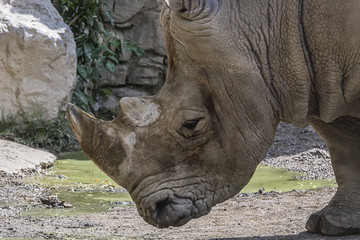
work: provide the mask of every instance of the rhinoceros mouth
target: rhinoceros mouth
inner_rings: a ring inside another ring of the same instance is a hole
[[[153,216],[155,221],[156,226],[160,228],[165,228],[171,226],[181,226],[185,224],[197,215],[198,215],[198,210],[190,199],[173,197],[156,203],[155,211]]]
[[[215,204],[222,202],[231,197],[241,190],[237,186],[230,183],[224,185],[218,182],[207,182],[202,176],[192,177],[183,177],[180,179],[172,179],[170,180],[163,175],[153,175],[144,179],[138,184],[133,189],[130,193],[136,204],[139,213],[147,223],[160,228],[166,228],[171,226],[178,227],[185,224],[194,218],[198,218],[209,213]],[[215,186],[222,186],[217,188]]]
[[[177,227],[181,226],[185,224],[192,219],[196,218],[208,213],[210,210],[206,207],[204,212],[200,209],[204,207],[199,207],[199,201],[194,202],[192,199],[185,197],[173,196],[165,196],[162,198],[155,196],[147,202],[149,202],[146,206],[142,207],[139,205],[137,206],[140,214],[144,219],[148,223],[159,228],[166,228],[172,226]]]

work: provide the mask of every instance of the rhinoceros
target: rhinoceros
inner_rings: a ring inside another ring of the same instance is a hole
[[[164,0],[161,15],[161,21],[165,34],[168,59],[168,71],[165,85],[155,96],[121,98],[118,116],[112,121],[105,121],[92,117],[73,105],[69,105],[67,112],[73,130],[85,153],[106,173],[117,183],[128,190],[137,207],[139,213],[146,222],[158,227],[180,226],[192,219],[209,213],[213,206],[234,196],[246,185],[271,145],[279,122],[291,123],[300,128],[311,125],[323,139],[329,148],[338,186],[337,192],[325,209],[311,215],[305,226],[309,232],[330,235],[360,234],[360,5],[358,0],[318,0],[314,1],[294,0]]]

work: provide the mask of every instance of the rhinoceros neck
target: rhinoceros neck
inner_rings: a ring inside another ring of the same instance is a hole
[[[307,117],[312,81],[312,76],[311,63],[308,56],[301,23],[302,12],[302,1],[274,0],[269,1],[265,4],[261,1],[229,1],[233,10],[234,19],[239,19],[240,33],[244,39],[265,83],[276,102],[278,111],[279,120],[297,125],[297,126],[302,127],[307,125]]]

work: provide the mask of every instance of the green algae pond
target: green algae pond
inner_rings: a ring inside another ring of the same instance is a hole
[[[263,189],[267,192],[274,191],[285,192],[295,190],[313,190],[325,188],[332,188],[337,186],[335,180],[336,179],[326,180],[301,180],[300,176],[306,176],[306,174],[297,173],[276,168],[270,167],[260,164],[257,168],[252,178],[248,184],[244,188],[240,193],[253,193],[259,191],[259,189]]]
[[[27,183],[41,185],[42,187],[50,189],[52,194],[57,196],[58,199],[71,204],[74,208],[66,208],[62,209],[56,208],[48,208],[45,206],[36,206],[23,213],[23,215],[40,216],[64,216],[93,213],[110,211],[116,208],[125,205],[133,204],[129,194],[122,188],[116,184],[105,174],[90,160],[82,152],[78,152],[62,156],[56,161],[53,169],[49,170],[43,176],[29,178],[24,181]],[[259,165],[253,177],[246,187],[240,193],[252,193],[257,192],[261,189],[266,192],[275,191],[279,191],[283,192],[295,190],[312,190],[336,186],[335,180],[301,180],[300,176],[307,176],[302,174],[260,165]]]

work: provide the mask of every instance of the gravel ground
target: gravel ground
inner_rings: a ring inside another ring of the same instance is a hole
[[[305,232],[304,226],[308,215],[325,205],[334,193],[334,190],[321,190],[321,191],[278,193],[254,194],[236,197],[214,207],[210,214],[201,218],[193,220],[188,224],[179,228],[157,229],[145,223],[137,213],[135,207],[120,207],[111,212],[96,214],[65,217],[50,217],[46,218],[32,217],[22,217],[18,215],[7,217],[0,216],[1,235],[5,237],[17,237],[55,239],[174,239],[178,240],[183,239],[283,239],[334,239],[316,235],[312,235]],[[335,238],[338,239],[360,239],[353,237]]]
[[[40,204],[40,197],[48,194],[46,189],[24,184],[16,184],[10,177],[2,177],[0,181],[0,238],[59,239],[240,239],[260,240],[305,239],[330,239],[360,239],[358,236],[352,236],[332,238],[309,234],[305,230],[304,225],[309,215],[323,208],[335,193],[335,189],[325,189],[317,191],[294,191],[286,193],[241,194],[214,207],[210,214],[201,218],[193,220],[185,226],[179,228],[157,229],[145,223],[136,211],[134,206],[115,207],[112,212],[65,217],[45,217],[21,216],[21,211],[32,205]],[[279,128],[273,145],[264,161],[266,165],[272,166],[309,174],[311,179],[325,179],[332,178],[333,174],[328,153],[324,144],[311,128],[299,130],[289,125],[281,124]],[[24,206],[20,207],[13,206],[12,202],[19,202]]]
[[[288,125],[281,123],[278,128],[276,137],[275,137],[274,142],[265,159],[262,163],[266,165],[302,173],[306,173],[308,177],[301,177],[304,179],[323,179],[323,180],[335,178],[331,163],[330,156],[326,146],[322,140],[310,126],[304,129],[300,130]]]

